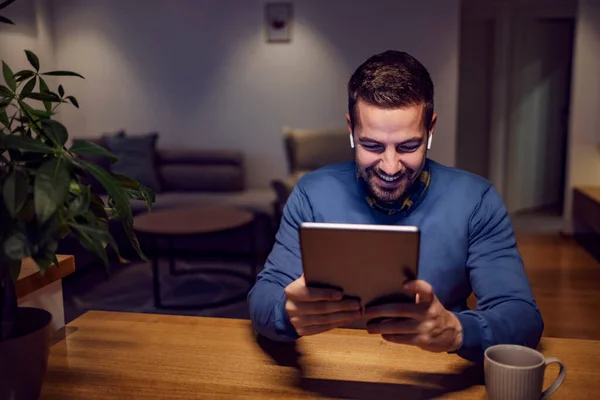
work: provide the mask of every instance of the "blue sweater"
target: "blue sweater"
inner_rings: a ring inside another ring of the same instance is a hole
[[[330,165],[305,175],[297,183],[286,204],[274,247],[248,298],[252,322],[257,332],[273,340],[288,341],[299,338],[290,322],[285,309],[284,288],[303,274],[298,232],[299,224],[303,221],[418,226],[421,231],[421,242],[418,278],[430,283],[441,303],[458,317],[463,329],[463,343],[456,353],[463,358],[480,363],[486,348],[497,343],[508,343],[536,347],[539,342],[544,326],[540,313],[536,305],[517,245],[510,220],[501,197],[490,183],[481,177],[428,160],[432,180],[425,195],[407,212],[388,215],[374,209],[366,202],[364,188],[357,182],[354,162]],[[469,310],[466,303],[468,296],[473,292],[477,299],[477,311]]]

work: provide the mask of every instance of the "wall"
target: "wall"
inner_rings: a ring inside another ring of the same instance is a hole
[[[313,128],[345,127],[346,81],[356,67],[370,55],[392,48],[409,51],[428,67],[436,85],[436,105],[439,118],[431,157],[452,166],[455,161],[459,0],[432,0],[416,2],[389,0],[295,0],[293,41],[289,44],[266,44],[262,29],[264,1],[254,0],[171,0],[167,1],[147,0],[141,7],[137,0],[61,0],[54,2],[57,67],[78,71],[86,77],[85,81],[72,80],[65,85],[81,102],[81,111],[65,108],[60,117],[75,136],[91,136],[123,128],[133,133],[160,131],[160,147],[230,148],[244,151],[249,169],[248,184],[255,187],[267,186],[271,178],[285,176],[286,167],[281,139],[282,126]]]
[[[513,20],[513,49],[511,60],[509,98],[509,109],[506,182],[506,201],[509,211],[513,212],[546,208],[562,208],[564,188],[563,174],[565,170],[566,144],[568,124],[569,95],[571,76],[571,64],[573,41],[573,19],[546,19],[524,18]]]
[[[569,39],[569,24],[577,15],[576,4],[571,0],[463,0],[461,11],[461,29],[473,32],[480,32],[478,36],[460,39],[467,44],[460,51],[480,52],[475,60],[471,54],[461,54],[466,60],[460,64],[460,74],[467,82],[460,81],[459,124],[467,119],[470,113],[475,114],[467,132],[459,132],[457,154],[461,155],[460,165],[464,165],[481,174],[485,171],[480,154],[490,154],[486,174],[502,195],[510,212],[562,202],[562,174],[566,147],[560,135],[565,135],[566,118],[562,117],[562,106],[568,105],[569,61],[569,43],[554,50],[552,41]],[[489,73],[483,57],[483,49],[492,53],[491,86],[487,93],[471,88],[473,77],[483,82]],[[487,149],[475,150],[475,143],[482,146],[488,145]],[[489,114],[489,129],[483,129]],[[482,29],[491,25],[491,33]],[[557,50],[564,50],[559,56]]]
[[[26,57],[24,50],[31,50],[39,57],[42,71],[52,70],[55,64],[52,31],[52,25],[51,4],[50,0],[19,0],[0,11],[0,14],[12,20],[16,25],[0,24],[0,58],[8,64],[15,73],[22,69],[32,69]],[[51,88],[54,82],[52,78],[45,79]]]
[[[572,190],[574,186],[583,185],[600,185],[600,80],[597,75],[600,70],[600,2],[593,0],[579,0],[578,20],[576,28],[575,51],[573,62],[573,77],[572,81],[569,148],[567,166],[567,178],[564,213],[564,230],[567,234],[576,232],[571,216],[571,210]]]
[[[465,20],[461,21],[459,79],[458,125],[456,150],[457,154],[456,165],[460,168],[489,179],[490,136],[491,120],[491,105],[492,73],[494,48],[493,44],[494,34],[494,21],[490,19],[483,19],[479,20]]]

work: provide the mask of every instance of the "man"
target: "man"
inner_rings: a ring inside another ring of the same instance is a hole
[[[481,362],[486,348],[496,343],[511,343],[535,347],[539,342],[544,325],[530,288],[508,215],[502,200],[492,185],[481,177],[439,164],[427,158],[427,149],[431,146],[436,121],[433,84],[427,71],[414,57],[402,52],[388,51],[370,58],[355,71],[348,84],[349,111],[347,121],[352,145],[355,150],[355,161],[327,166],[301,177],[286,204],[274,247],[248,298],[253,323],[258,333],[274,340],[287,341],[345,326],[361,316],[361,306],[357,300],[342,299],[343,294],[332,290],[306,287],[303,276],[298,227],[304,221],[399,225],[417,225],[421,231],[421,247],[418,279],[408,283],[404,289],[416,295],[415,304],[386,304],[364,310],[368,319],[386,317],[386,321],[369,324],[368,331],[392,342],[417,346],[429,351],[454,353],[473,362]],[[473,291],[478,301],[476,312],[467,308],[467,299]]]

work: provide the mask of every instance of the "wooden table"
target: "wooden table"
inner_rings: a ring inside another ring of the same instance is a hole
[[[26,306],[42,308],[50,312],[53,318],[52,325],[54,330],[61,329],[64,325],[64,307],[62,291],[62,279],[75,271],[75,264],[74,257],[69,255],[57,255],[59,266],[50,266],[42,276],[37,265],[31,257],[23,260],[21,266],[21,270],[15,287],[19,304],[21,306]]]
[[[216,399],[227,398],[290,399],[305,398],[404,399],[440,397],[474,399],[485,399],[485,394],[481,371],[455,355],[429,353],[416,348],[383,342],[380,337],[356,330],[340,330],[301,339],[295,344],[277,344],[256,338],[248,321],[242,320],[104,312],[88,312],[67,326],[68,337],[51,347],[47,378],[44,386],[42,399]],[[540,348],[545,355],[558,357],[566,363],[568,377],[551,399],[600,399],[600,341],[544,338]],[[557,367],[551,366],[546,374],[546,387],[557,374]]]
[[[245,299],[256,278],[257,267],[256,246],[254,235],[254,215],[247,211],[230,206],[210,205],[200,205],[159,211],[140,215],[134,218],[134,228],[139,235],[145,236],[151,241],[152,253],[154,304],[156,308],[183,309],[191,309],[198,310],[231,304]],[[215,268],[202,268],[200,272],[232,276],[247,282],[249,289],[239,293],[235,293],[225,299],[209,303],[197,304],[165,304],[161,295],[159,263],[160,255],[159,241],[164,240],[168,243],[166,253],[169,264],[169,271],[171,275],[181,275],[198,272],[193,270],[177,270],[175,266],[175,253],[173,241],[177,238],[186,237],[194,237],[200,240],[207,235],[221,234],[238,229],[244,229],[248,231],[248,237],[252,244],[253,255],[250,260],[250,274],[245,274],[234,270]]]

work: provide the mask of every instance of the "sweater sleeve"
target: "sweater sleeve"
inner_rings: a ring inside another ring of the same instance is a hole
[[[299,182],[295,187],[286,202],[274,246],[266,262],[265,267],[258,276],[256,281],[248,296],[251,319],[256,332],[272,340],[281,341],[292,341],[299,337],[289,320],[285,307],[286,300],[283,289],[302,275],[302,265],[299,238],[299,227],[302,222],[312,220],[312,211],[308,200]]]
[[[481,200],[471,216],[468,254],[467,259],[467,269],[473,291],[477,299],[477,311],[467,310],[456,314],[463,328],[463,342],[461,348],[456,351],[458,355],[476,363],[483,363],[483,353],[487,347],[497,344],[516,344],[534,348],[538,345],[544,328],[543,320],[533,297],[532,292],[517,245],[511,222],[503,201],[494,187],[490,186],[483,195]]]

